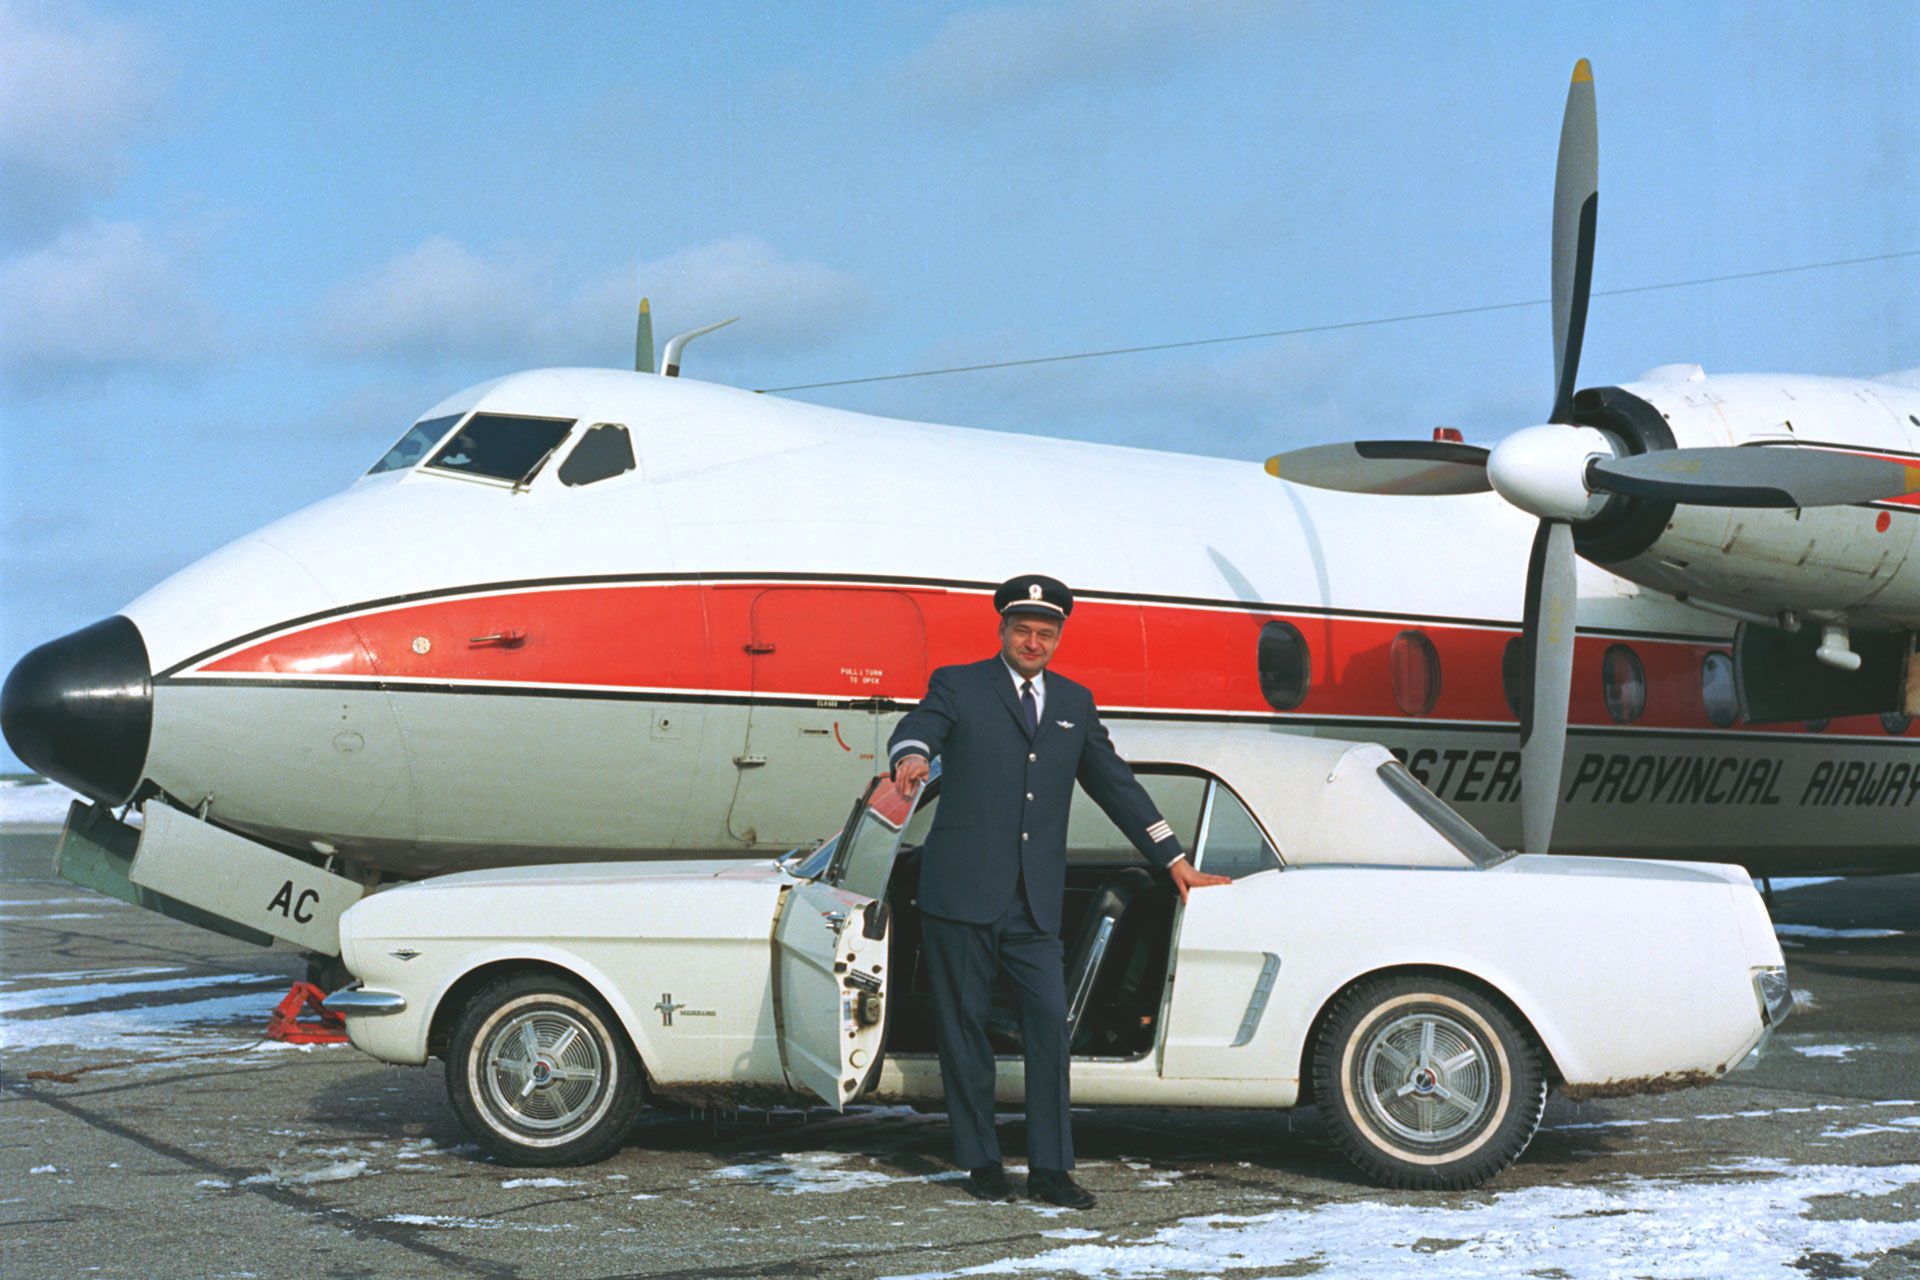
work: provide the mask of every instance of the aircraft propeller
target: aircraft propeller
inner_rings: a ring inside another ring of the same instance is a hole
[[[1490,449],[1449,440],[1347,442],[1293,450],[1268,459],[1265,470],[1278,478],[1317,487],[1383,495],[1455,495],[1492,491],[1540,520],[1528,563],[1522,630],[1524,683],[1520,705],[1522,844],[1529,853],[1549,849],[1564,758],[1575,638],[1576,586],[1574,524],[1595,517],[1613,494],[1705,506],[1786,508],[1871,502],[1920,489],[1920,467],[1856,455],[1796,447],[1715,447],[1628,454],[1613,435],[1575,422],[1573,400],[1591,290],[1597,219],[1597,116],[1590,64],[1581,58],[1572,74],[1558,151],[1552,231],[1552,313],[1555,366],[1555,397],[1546,423],[1517,430]]]

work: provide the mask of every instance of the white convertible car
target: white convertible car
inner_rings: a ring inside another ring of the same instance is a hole
[[[1709,1081],[1745,1059],[1792,1005],[1781,952],[1760,896],[1737,866],[1503,854],[1376,746],[1278,735],[1254,744],[1187,729],[1126,725],[1115,738],[1201,868],[1233,877],[1232,885],[1195,890],[1185,905],[1084,796],[1070,824],[1066,957],[1076,1104],[1284,1108],[1317,1102],[1335,1143],[1369,1177],[1397,1186],[1458,1188],[1481,1182],[1519,1157],[1535,1132],[1549,1086],[1573,1096],[1621,1095]],[[835,838],[775,863],[697,862],[547,866],[456,874],[382,891],[351,907],[341,922],[342,957],[360,983],[329,998],[360,1049],[394,1064],[444,1057],[452,1105],[481,1146],[513,1165],[583,1164],[614,1152],[649,1099],[701,1106],[942,1099],[915,895],[918,848],[939,804],[938,776],[909,803],[878,779]],[[1003,1101],[1022,1096],[1018,1030],[1010,1005],[992,1018]]]

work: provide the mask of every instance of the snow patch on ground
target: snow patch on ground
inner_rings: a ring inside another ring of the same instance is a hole
[[[159,992],[188,990],[208,986],[272,983],[285,986],[286,978],[267,974],[214,974],[195,977],[148,981],[88,983],[39,988],[0,994],[0,1016],[27,1011],[114,1000],[129,996]]]
[[[61,1046],[133,1052],[179,1049],[187,1036],[198,1047],[214,1050],[245,1047],[249,1042],[260,1039],[275,1002],[270,992],[35,1019],[0,1018],[0,1050],[17,1051]],[[231,1024],[244,1018],[245,1025],[220,1027],[225,1034],[206,1035],[207,1024]]]
[[[504,1180],[500,1183],[501,1189],[536,1188],[562,1188],[580,1186],[580,1182],[554,1177],[532,1177],[528,1178],[515,1178]]]
[[[276,1169],[242,1179],[242,1185],[272,1184],[282,1186],[304,1186],[343,1181],[357,1178],[370,1172],[367,1161],[363,1159],[334,1161],[322,1167],[295,1172]]]
[[[1907,1134],[1920,1129],[1920,1115],[1891,1118],[1883,1123],[1872,1123],[1860,1125],[1849,1129],[1829,1129],[1822,1132],[1821,1137],[1831,1139],[1843,1139],[1878,1133],[1892,1133]]]
[[[838,1168],[847,1159],[843,1153],[815,1152],[811,1153],[784,1153],[771,1161],[722,1167],[708,1176],[714,1179],[752,1180],[778,1195],[817,1193],[836,1193],[868,1189],[905,1180],[882,1172]]]
[[[1532,1188],[1412,1204],[1352,1202],[1248,1216],[1219,1214],[1182,1220],[1137,1242],[1068,1245],[1028,1258],[1012,1258],[941,1275],[1045,1273],[1122,1280],[1177,1274],[1215,1275],[1287,1268],[1309,1270],[1319,1280],[1372,1280],[1380,1276],[1490,1278],[1536,1273],[1576,1278],[1626,1276],[1671,1280],[1709,1275],[1755,1280],[1805,1280],[1799,1260],[1820,1252],[1857,1260],[1910,1242],[1913,1224],[1852,1218],[1818,1219],[1806,1216],[1816,1198],[1884,1196],[1920,1182],[1920,1164],[1877,1167],[1795,1165],[1781,1160],[1752,1160],[1720,1168],[1730,1178],[1710,1182],[1631,1178],[1604,1185]],[[933,1280],[934,1273],[892,1280]]]
[[[1865,928],[1839,929],[1808,925],[1775,923],[1775,934],[1784,937],[1807,938],[1860,939],[1897,937],[1904,936],[1901,930]]]
[[[522,1232],[549,1233],[574,1230],[573,1224],[540,1224],[444,1215],[400,1213],[386,1216],[382,1221],[398,1224],[441,1229],[472,1230],[505,1230]]]
[[[135,978],[182,972],[185,966],[175,965],[113,969],[98,969],[26,974],[0,979],[0,991],[10,991],[14,988],[39,988],[50,984],[76,982],[106,978]]]
[[[24,781],[17,779],[0,779],[0,824],[60,824],[64,822],[71,802],[84,797],[57,783],[42,781]]]
[[[1866,1046],[1845,1044],[1793,1046],[1794,1052],[1809,1057],[1834,1058],[1843,1061],[1849,1060],[1852,1054],[1865,1050]]]

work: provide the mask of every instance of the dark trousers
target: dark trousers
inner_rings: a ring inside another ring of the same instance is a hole
[[[1069,1111],[1069,1045],[1061,940],[1034,922],[1022,883],[999,918],[988,924],[973,924],[923,914],[923,947],[932,982],[940,1065],[958,1166],[971,1169],[1001,1159],[994,1127],[995,1062],[986,1027],[997,970],[1007,972],[1017,994],[1024,1045],[1029,1167],[1068,1170],[1074,1168]]]

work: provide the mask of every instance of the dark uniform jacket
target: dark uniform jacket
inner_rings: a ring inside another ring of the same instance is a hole
[[[999,655],[980,662],[935,669],[925,698],[897,726],[889,741],[890,764],[910,754],[942,758],[939,805],[922,853],[918,903],[929,914],[976,924],[992,923],[1007,906],[1022,875],[1034,921],[1051,933],[1059,931],[1065,874],[1068,815],[1076,780],[1151,863],[1164,869],[1182,854],[1180,843],[1111,743],[1087,688],[1049,669],[1045,675],[1045,698],[1037,731],[1030,738],[1011,670]]]

